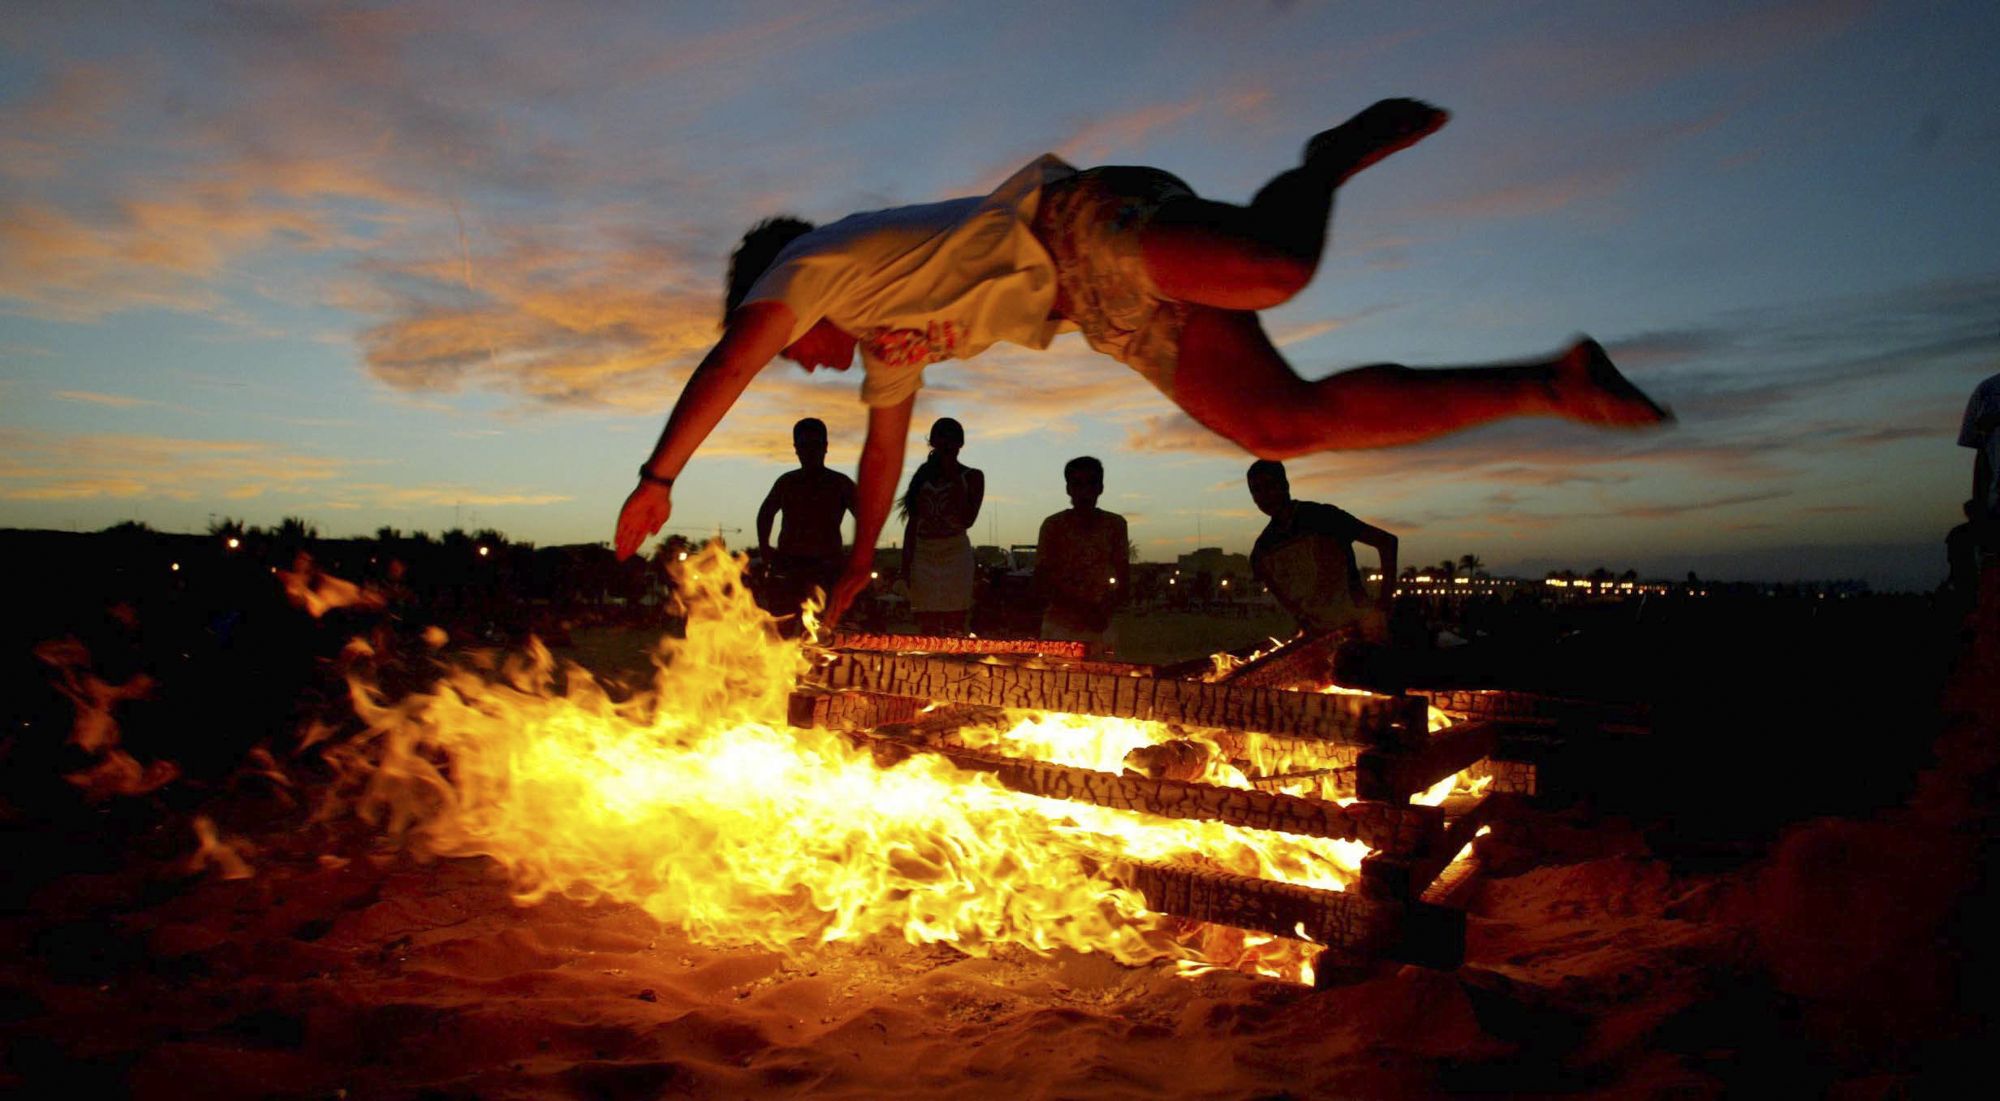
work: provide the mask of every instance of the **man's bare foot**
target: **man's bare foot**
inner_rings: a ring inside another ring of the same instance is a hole
[[[1557,360],[1555,376],[1551,384],[1555,414],[1584,423],[1608,426],[1648,426],[1674,420],[1671,411],[1653,401],[1620,373],[1597,341],[1584,337]]]
[[[1450,119],[1448,112],[1421,101],[1405,98],[1393,98],[1377,102],[1340,125],[1316,135],[1306,145],[1306,164],[1330,166],[1342,181],[1392,154],[1415,144],[1439,129]]]

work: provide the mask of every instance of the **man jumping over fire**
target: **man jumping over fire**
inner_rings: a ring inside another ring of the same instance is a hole
[[[900,475],[914,400],[927,364],[975,355],[1000,339],[1039,349],[1068,327],[1080,330],[1090,345],[1135,369],[1194,419],[1264,459],[1411,443],[1511,416],[1552,415],[1591,424],[1633,426],[1661,423],[1669,415],[1623,377],[1596,343],[1585,338],[1551,359],[1494,366],[1417,369],[1384,363],[1307,381],[1292,371],[1263,332],[1255,311],[1280,305],[1303,289],[1317,270],[1337,188],[1355,173],[1431,135],[1448,120],[1446,112],[1413,99],[1384,100],[1307,142],[1301,164],[1268,182],[1245,207],[1202,199],[1178,178],[1155,168],[1122,166],[1078,170],[1050,155],[1032,162],[990,195],[856,214],[819,228],[792,218],[771,219],[750,230],[731,260],[722,338],[693,371],[620,514],[615,549],[627,557],[670,517],[672,486],[696,450],[761,369],[779,355],[804,368],[848,369],[859,348],[865,373],[860,395],[871,411],[858,473],[857,526],[853,550],[826,610],[833,622],[868,582],[876,543]]]

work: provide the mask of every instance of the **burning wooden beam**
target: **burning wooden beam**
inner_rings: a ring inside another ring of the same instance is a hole
[[[1475,779],[1491,777],[1490,791],[1496,794],[1531,797],[1542,793],[1539,766],[1532,761],[1492,758],[1475,763],[1468,771]]]
[[[1651,730],[1650,710],[1645,705],[1610,701],[1588,700],[1503,690],[1454,690],[1420,691],[1433,705],[1455,718],[1501,721],[1516,725],[1550,727],[1558,726],[1591,728],[1618,733],[1645,733]]]
[[[803,728],[822,727],[833,729],[867,729],[914,722],[922,712],[924,702],[913,698],[854,692],[831,693],[827,692],[793,691],[788,699],[788,721],[791,726]]]
[[[1508,805],[1509,796],[1489,794],[1481,796],[1448,801],[1443,809],[1447,821],[1426,851],[1410,854],[1372,853],[1362,861],[1360,892],[1371,896],[1401,899],[1415,898],[1423,894],[1477,835],[1479,830],[1493,821]]]
[[[1424,791],[1449,776],[1457,774],[1493,753],[1498,741],[1498,724],[1477,721],[1457,724],[1433,734],[1418,746],[1404,749],[1371,748],[1362,752],[1355,764],[1355,792],[1358,798],[1376,800],[1401,800]]]
[[[996,654],[1030,654],[1079,659],[1086,657],[1087,644],[1083,642],[1033,639],[1004,639],[971,637],[902,635],[835,631],[828,645],[833,649],[887,652],[920,652],[977,655]]]
[[[1463,961],[1465,920],[1463,912],[1422,902],[1407,902],[1273,882],[1228,873],[1133,861],[1110,867],[1111,878],[1141,893],[1150,908],[1165,913],[1298,939],[1306,939],[1337,951],[1362,953],[1447,970]]]
[[[1240,665],[1221,679],[1226,683],[1249,687],[1287,688],[1302,684],[1318,686],[1333,681],[1334,658],[1341,636],[1332,633],[1297,638]]]
[[[1433,807],[1391,803],[1355,803],[1346,805],[1283,794],[1132,775],[1121,775],[947,745],[915,745],[862,733],[884,763],[920,752],[939,754],[964,768],[991,773],[1004,787],[1027,794],[1089,803],[1114,809],[1139,811],[1172,818],[1212,820],[1238,826],[1360,842],[1380,851],[1407,855],[1429,851],[1444,828],[1444,813]]]
[[[1463,911],[1469,902],[1483,864],[1476,850],[1464,857],[1450,862],[1422,893],[1420,901],[1425,904]]]
[[[1324,791],[1330,783],[1334,798],[1352,798],[1354,791],[1354,767],[1347,765],[1247,777],[1254,790],[1280,792],[1290,785],[1303,781],[1317,781]]]
[[[818,673],[825,687],[992,706],[1108,716],[1242,730],[1350,744],[1383,745],[1424,737],[1426,707],[1423,698],[1299,692],[1133,676],[1117,676],[1061,669],[1035,669],[915,656],[861,652],[841,654]]]

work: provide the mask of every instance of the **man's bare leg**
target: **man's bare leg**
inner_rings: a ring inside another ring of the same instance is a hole
[[[1263,458],[1282,459],[1320,451],[1373,448],[1418,442],[1466,428],[1516,416],[1556,416],[1591,424],[1639,426],[1658,423],[1672,416],[1622,377],[1595,341],[1583,340],[1553,359],[1489,366],[1415,369],[1398,365],[1363,366],[1310,382],[1297,376],[1266,337],[1254,313],[1192,308],[1182,335],[1174,386],[1174,401],[1199,422]]]
[[[1307,145],[1303,164],[1272,179],[1246,207],[1191,197],[1165,205],[1148,225],[1140,246],[1148,272],[1165,297],[1230,310],[1264,310],[1288,300],[1310,281],[1324,252],[1335,190],[1357,172],[1437,131],[1448,119],[1448,113],[1413,99],[1391,99],[1376,103],[1339,126],[1315,136]]]

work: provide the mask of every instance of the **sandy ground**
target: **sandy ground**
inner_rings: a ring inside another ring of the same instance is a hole
[[[2000,635],[1991,626],[1953,676],[1938,766],[1923,777],[1912,805],[1868,818],[1797,823],[1764,855],[1721,871],[1689,868],[1650,853],[1645,829],[1575,810],[1532,815],[1489,843],[1497,869],[1473,898],[1467,964],[1454,974],[1391,965],[1353,984],[1320,991],[1223,972],[1182,979],[1164,967],[1126,968],[1101,957],[1005,950],[986,958],[889,941],[784,954],[700,947],[631,907],[554,902],[516,907],[492,864],[478,858],[419,864],[361,828],[299,830],[297,810],[254,782],[214,795],[215,814],[252,851],[249,879],[188,870],[187,821],[111,806],[91,825],[9,833],[18,860],[45,872],[17,883],[0,930],[0,1089],[24,1096],[503,1098],[779,1097],[1230,1098],[1582,1093],[1603,1096],[1821,1095],[1875,1097],[1933,1093],[1984,1054],[1993,902],[1984,889],[2000,704]]]

